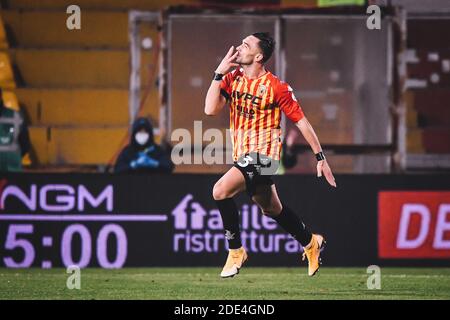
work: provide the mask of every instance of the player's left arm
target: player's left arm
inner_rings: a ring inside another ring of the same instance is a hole
[[[295,124],[311,147],[315,155],[323,150],[322,149],[318,138],[313,128],[305,116],[303,116],[299,121],[295,123]],[[335,187],[337,186],[333,174],[329,165],[326,159],[324,159],[317,162],[317,176],[320,177],[324,175],[329,184]]]
[[[300,105],[295,96],[291,87],[286,82],[281,82],[277,89],[277,101],[285,115],[292,121],[293,121],[313,150],[314,154],[318,154],[322,149],[318,138],[313,128],[305,116]],[[317,176],[321,177],[323,174],[330,185],[336,187],[336,183],[330,167],[325,158],[317,162]]]

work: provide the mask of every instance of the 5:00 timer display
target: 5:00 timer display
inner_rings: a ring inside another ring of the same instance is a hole
[[[47,259],[56,255],[49,252],[57,249],[63,266],[77,265],[81,268],[93,265],[94,257],[99,267],[106,268],[122,268],[126,262],[128,251],[128,242],[126,233],[123,227],[114,223],[102,224],[99,228],[78,223],[65,224],[61,234],[60,224],[50,223],[45,224],[39,223],[11,223],[2,225],[2,234],[6,233],[6,237],[0,239],[1,262],[5,267],[14,268],[26,268],[39,265],[43,268],[51,268],[55,263],[60,265],[60,263]]]

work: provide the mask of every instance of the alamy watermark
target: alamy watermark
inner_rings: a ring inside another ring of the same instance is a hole
[[[371,15],[367,18],[366,25],[369,30],[380,30],[381,28],[381,10],[379,6],[377,5],[371,5],[367,7],[366,13]]]
[[[381,269],[379,266],[375,265],[371,265],[367,267],[367,271],[366,272],[370,275],[367,280],[367,288],[370,290],[381,290]]]
[[[66,273],[71,275],[67,278],[66,285],[66,287],[70,290],[76,289],[79,290],[81,289],[81,270],[79,266],[73,265],[67,266]]]
[[[194,125],[193,132],[184,128],[178,128],[173,131],[170,138],[173,147],[171,153],[171,159],[175,165],[186,164],[204,164],[208,165],[217,164],[232,164],[235,162],[243,167],[249,164],[261,164],[265,168],[271,168],[263,171],[272,172],[278,165],[278,154],[281,148],[282,134],[281,129],[277,128],[268,130],[246,129],[231,130],[227,129],[224,134],[222,130],[211,128],[203,131],[202,121],[194,121]],[[234,141],[235,155],[233,155],[232,138]]]
[[[81,8],[77,5],[71,5],[67,7],[66,12],[67,14],[71,14],[67,17],[66,21],[66,25],[67,29],[72,30],[80,30],[81,28]]]

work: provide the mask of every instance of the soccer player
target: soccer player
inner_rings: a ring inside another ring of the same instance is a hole
[[[246,37],[236,49],[232,46],[217,68],[205,99],[205,114],[212,116],[218,114],[228,101],[230,108],[230,129],[232,137],[234,166],[217,181],[213,188],[213,196],[220,212],[229,248],[228,257],[221,273],[221,278],[234,277],[247,259],[247,254],[241,242],[238,209],[232,197],[245,190],[260,208],[262,213],[274,219],[282,228],[293,236],[304,248],[303,258],[308,257],[308,273],[311,277],[318,271],[320,263],[320,253],[324,243],[324,237],[318,234],[312,234],[296,213],[280,200],[271,177],[275,172],[279,161],[282,143],[280,125],[282,112],[293,121],[311,147],[317,159],[317,177],[324,175],[329,184],[336,188],[335,179],[321,149],[320,143],[312,127],[305,116],[289,85],[279,79],[264,67],[274,51],[275,42],[268,33],[255,33]]]

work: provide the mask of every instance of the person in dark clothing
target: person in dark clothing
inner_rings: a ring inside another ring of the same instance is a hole
[[[145,172],[152,173],[169,173],[173,171],[174,165],[170,158],[170,150],[165,150],[154,142],[153,128],[149,120],[145,118],[139,118],[134,121],[132,128],[132,133],[130,138],[130,142],[121,152],[118,157],[113,171],[117,173],[126,172],[130,172],[141,173]]]
[[[30,142],[28,128],[24,119],[21,113],[9,108],[4,105],[3,97],[1,87],[0,89],[0,172],[18,172],[22,171],[22,158],[30,149]]]

